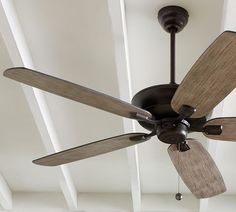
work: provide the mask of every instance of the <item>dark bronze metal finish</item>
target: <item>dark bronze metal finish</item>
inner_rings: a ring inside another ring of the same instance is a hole
[[[204,133],[210,135],[220,135],[222,132],[222,128],[224,128],[220,125],[208,125],[204,127]]]
[[[171,29],[170,36],[170,57],[171,55],[170,60],[170,82],[171,84],[175,84],[175,35],[176,31],[173,27],[173,29]]]
[[[169,118],[177,118],[180,116],[172,109],[171,105],[171,101],[178,87],[178,84],[161,84],[163,85],[158,85],[146,88],[140,91],[134,96],[132,100],[132,104],[148,111],[152,114],[154,119],[157,120],[161,121],[162,119]],[[191,128],[196,129],[194,128],[202,129],[203,126],[206,122],[206,117],[201,117],[203,118],[186,118],[186,119],[190,125],[190,129],[192,132]],[[146,122],[144,121],[139,121],[140,125],[144,127],[146,129],[150,131],[154,131],[154,125]]]
[[[183,120],[180,122],[175,124],[173,121],[173,119],[168,120],[163,120],[162,124],[158,126],[157,131],[157,135],[158,139],[165,143],[172,144],[181,143],[185,141],[188,133],[188,129],[190,125],[187,121]]]
[[[179,119],[180,115],[173,110],[171,106],[171,101],[178,87],[178,84],[164,84],[162,85],[158,85],[146,88],[147,89],[142,90],[135,95],[132,100],[132,104],[148,111],[151,113],[157,125],[141,120],[140,119],[139,124],[146,129],[153,132],[156,131],[157,135],[162,142],[173,144],[171,143],[176,143],[184,141],[188,132],[192,132],[196,129],[203,129],[203,126],[206,122],[206,117],[198,118],[191,118]],[[185,111],[189,113],[189,109],[193,110],[188,106],[184,106]]]
[[[193,114],[196,110],[196,109],[188,105],[182,105],[182,106],[178,112],[180,115],[181,116],[184,118],[187,118],[191,116],[192,114],[193,116]]]
[[[178,144],[176,145],[178,145],[178,149],[180,152],[184,152],[190,150],[190,148],[188,144],[187,144],[185,140],[184,142],[182,142]]]
[[[152,114],[154,119],[159,120],[163,119],[164,118],[169,118],[178,117],[178,115],[171,107],[170,103],[175,92],[178,86],[179,85],[173,84],[165,84],[163,85],[158,85],[146,88],[147,89],[142,90],[135,95],[132,100],[132,104],[148,111]],[[143,121],[139,121],[140,125],[149,130],[151,131],[155,130],[153,125]]]
[[[176,34],[177,33],[180,32],[186,25],[188,21],[188,17],[189,17],[188,13],[184,8],[177,6],[167,6],[159,10],[158,14],[158,18],[159,22],[166,32],[171,33],[172,29],[174,29]]]

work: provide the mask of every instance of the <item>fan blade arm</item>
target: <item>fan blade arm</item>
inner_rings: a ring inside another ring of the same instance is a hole
[[[223,131],[223,126],[221,125],[205,125],[207,126],[197,127],[190,127],[190,131],[195,132],[201,132],[207,135],[221,135]]]
[[[140,120],[150,123],[155,124],[155,120],[153,120],[151,113],[124,101],[91,89],[60,79],[52,76],[29,69],[22,67],[18,67],[14,68],[11,68],[4,71],[4,76],[17,81],[28,85],[63,97],[72,100],[109,112],[123,117]]]
[[[210,128],[220,126],[221,128],[221,133],[219,134],[211,134],[204,132],[204,135],[209,138],[214,140],[229,141],[235,141],[236,143],[236,117],[223,117],[219,118],[215,118],[207,121],[205,125],[204,124],[204,128]]]
[[[208,135],[221,135],[223,131],[223,126],[221,125],[206,125],[204,128],[204,133]]]
[[[40,165],[47,166],[56,166],[88,158],[103,154],[124,148],[138,144],[146,141],[150,139],[152,135],[151,134],[139,133],[128,133],[130,134],[126,134],[109,138],[90,143],[80,146],[69,149],[59,152],[40,158],[33,161],[33,163]]]

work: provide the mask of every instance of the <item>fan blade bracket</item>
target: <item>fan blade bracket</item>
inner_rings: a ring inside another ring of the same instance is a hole
[[[174,122],[174,123],[178,123],[180,121],[184,119],[189,118],[196,112],[196,109],[194,107],[187,105],[182,105],[178,111],[179,116],[178,116]]]
[[[135,119],[139,121],[143,121],[147,123],[153,124],[155,125],[160,123],[160,121],[156,120],[153,119],[147,116],[146,116],[143,114],[136,112],[132,112],[134,113],[130,113],[130,117],[131,119]]]
[[[156,131],[154,131],[148,134],[139,135],[131,137],[130,138],[131,141],[146,141],[152,139],[150,138],[156,135]]]
[[[206,125],[206,126],[198,128],[194,127],[190,127],[190,131],[195,132],[201,132],[205,134],[206,135],[221,135],[223,131],[223,126],[221,125]]]
[[[193,107],[188,105],[182,105],[178,111],[178,113],[179,113],[181,117],[185,118],[189,118],[190,117],[196,112],[196,108]]]
[[[186,143],[186,141],[182,142],[177,144],[177,148],[179,152],[185,152],[189,150],[190,150],[190,146]]]
[[[143,114],[136,112],[131,112],[130,114],[130,118],[143,121],[147,121],[151,120],[150,117],[146,116]]]
[[[236,126],[236,117],[222,117],[220,118],[215,118],[207,121],[204,127],[211,126],[222,126],[222,133],[217,135],[213,135],[205,133],[203,134],[207,137],[214,140],[227,141],[231,141],[235,142],[236,140],[236,130],[235,132]]]
[[[223,130],[223,126],[221,125],[208,125],[204,127],[204,133],[208,135],[221,135]]]
[[[184,119],[189,118],[194,118],[194,114],[198,112],[197,111],[196,107],[192,106],[188,104],[182,104],[177,110],[175,109],[173,110],[177,111],[175,112],[179,114],[179,120],[180,118]],[[171,107],[173,108],[172,104]]]
[[[135,142],[136,141],[145,141],[150,139],[151,138],[146,135],[136,135],[138,136],[134,136],[129,138],[130,140]]]

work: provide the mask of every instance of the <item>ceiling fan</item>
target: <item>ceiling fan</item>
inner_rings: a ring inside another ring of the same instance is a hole
[[[128,103],[107,95],[73,83],[29,69],[20,67],[7,69],[4,73],[4,76],[23,83],[66,98],[124,117],[137,120],[141,126],[150,131],[150,133],[133,133],[125,134],[87,144],[53,154],[33,161],[36,164],[48,166],[55,166],[87,158],[116,150],[144,142],[156,135],[160,141],[169,144],[168,153],[177,171],[186,185],[197,198],[205,198],[217,195],[226,191],[224,181],[216,165],[210,155],[198,141],[193,139],[187,138],[188,133],[195,132],[201,132],[207,137],[212,139],[230,141],[236,141],[236,118],[232,117],[217,118],[209,120],[206,119],[207,114],[231,92],[236,86],[236,36],[235,32],[227,31],[223,32],[207,49],[196,62],[183,80],[180,85],[175,83],[175,35],[183,29],[187,23],[189,17],[188,13],[184,8],[177,6],[167,6],[158,11],[158,19],[164,30],[170,34],[170,48],[171,52],[170,63],[170,83],[146,88],[137,93],[132,100],[132,104]]]

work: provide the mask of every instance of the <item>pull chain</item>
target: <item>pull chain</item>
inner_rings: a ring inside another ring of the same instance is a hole
[[[180,177],[178,173],[177,174],[177,194],[175,196],[176,200],[180,201],[182,198],[182,194],[180,192]],[[178,156],[178,160],[177,158],[178,162],[178,167],[180,167],[180,143],[177,144]]]

